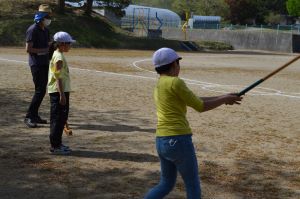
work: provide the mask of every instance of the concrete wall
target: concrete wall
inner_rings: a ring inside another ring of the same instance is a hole
[[[206,40],[207,41],[218,41],[231,44],[235,49],[260,50],[274,51],[283,52],[293,52],[293,36],[291,33],[287,33],[267,32],[262,32],[258,30],[253,31],[249,31],[243,30],[244,31],[234,30],[219,30],[197,29],[193,29],[191,30],[187,30],[187,40],[194,41]],[[185,36],[183,32],[179,29],[164,29],[162,34],[163,38],[182,40],[184,40]]]

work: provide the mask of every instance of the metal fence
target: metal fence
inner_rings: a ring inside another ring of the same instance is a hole
[[[216,25],[215,29],[232,30],[251,31],[268,31],[287,32],[295,34],[300,34],[300,25],[238,25],[226,24],[222,24],[220,25]]]
[[[145,29],[143,28],[150,29],[154,29],[173,28],[180,28],[181,26],[181,22],[179,21],[169,20],[167,19],[159,21],[155,19],[150,19],[138,17],[126,16],[121,19],[121,27],[127,29]]]
[[[122,19],[121,27],[133,32],[133,34],[140,37],[173,39],[178,40],[201,41],[217,41],[230,44],[236,49],[259,50],[263,50],[283,52],[300,52],[300,34],[300,26],[294,25],[276,25],[272,26],[262,25],[257,26],[251,25],[243,25],[245,26],[229,24],[214,24],[210,23],[198,24],[193,29],[187,26],[186,29],[182,27],[184,23],[177,23],[173,21],[165,21],[161,24],[156,20],[148,19],[150,20],[132,19],[131,17]]]
[[[209,29],[234,31],[238,31],[269,32],[273,32],[277,33],[282,32],[294,34],[300,34],[300,25],[243,25],[223,24],[201,23],[196,24],[198,25],[194,25],[193,29]],[[121,18],[121,27],[125,29],[129,30],[133,32],[138,32],[142,31],[146,34],[149,29],[174,29],[172,28],[182,29],[183,21],[181,23],[177,21],[167,20],[162,21],[162,23],[155,19],[150,19],[128,16]],[[193,30],[189,27],[187,27],[188,30]]]

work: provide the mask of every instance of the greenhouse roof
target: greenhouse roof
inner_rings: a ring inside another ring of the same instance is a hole
[[[176,20],[181,20],[179,16],[179,15],[172,11],[171,10],[159,8],[151,7],[136,5],[130,5],[124,9],[126,16],[131,15],[136,15],[140,14],[140,15],[144,14],[146,17],[149,13],[149,17],[151,18],[156,16],[156,12],[159,18],[160,18]]]

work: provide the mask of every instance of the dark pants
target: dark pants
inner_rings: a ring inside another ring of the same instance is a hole
[[[68,117],[69,109],[69,92],[65,92],[66,100],[66,105],[60,105],[59,100],[60,102],[60,95],[57,91],[56,93],[50,93],[51,110],[50,111],[50,140],[51,146],[55,148],[60,146],[62,143],[62,137],[64,125],[66,122]]]
[[[31,71],[35,88],[35,92],[33,96],[32,100],[27,112],[26,117],[29,118],[33,119],[36,117],[38,117],[38,111],[46,92],[47,85],[48,79],[48,72],[49,66],[43,65],[33,65],[35,66],[31,66]]]

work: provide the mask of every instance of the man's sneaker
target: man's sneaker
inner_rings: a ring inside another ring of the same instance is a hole
[[[63,144],[62,143],[60,147],[64,149],[72,151],[69,146],[67,146]]]
[[[68,147],[68,149],[64,147],[61,146],[56,148],[51,147],[50,150],[51,154],[56,155],[67,155],[71,153],[71,151]]]
[[[32,119],[30,118],[26,118],[25,117],[24,122],[27,126],[27,127],[32,128],[36,128],[37,126],[36,122]]]
[[[67,121],[64,126],[64,129],[63,129],[65,133],[65,134],[69,136],[73,134],[72,131],[72,130],[69,126]]]
[[[38,116],[34,118],[34,120],[36,123],[43,124],[47,124],[47,120],[45,120],[40,118],[42,117]]]

